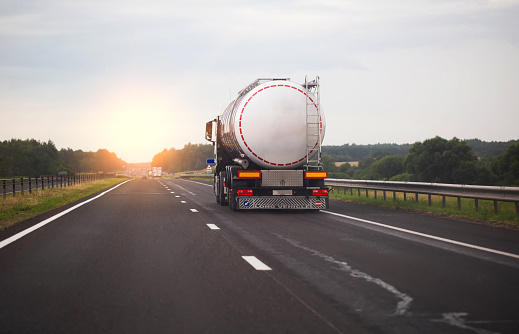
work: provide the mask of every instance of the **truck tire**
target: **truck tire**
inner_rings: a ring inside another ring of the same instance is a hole
[[[221,170],[219,177],[218,187],[219,189],[218,195],[219,197],[219,201],[218,200],[216,201],[220,203],[221,206],[225,206],[228,204],[226,196],[224,192],[224,181],[226,178],[226,173],[222,171]]]
[[[220,203],[219,191],[218,182],[218,177],[215,173],[213,183],[213,191],[215,195],[216,199],[216,203]]]
[[[234,189],[235,185],[232,179],[231,181],[231,189],[233,189],[233,191],[229,192],[228,195],[229,201],[229,205],[230,209],[234,212],[238,211],[239,209],[237,201],[236,190]]]

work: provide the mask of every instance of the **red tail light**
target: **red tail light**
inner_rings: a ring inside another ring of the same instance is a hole
[[[237,195],[240,196],[252,196],[253,194],[253,190],[251,189],[238,189],[237,191]]]
[[[328,189],[313,189],[312,193],[313,193],[314,196],[328,196]]]

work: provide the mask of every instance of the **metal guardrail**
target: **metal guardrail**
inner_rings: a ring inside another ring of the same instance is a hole
[[[79,174],[59,176],[49,176],[35,177],[11,179],[1,179],[0,182],[1,191],[5,200],[7,194],[11,194],[14,198],[18,192],[23,196],[25,192],[31,193],[35,190],[43,190],[53,188],[61,188],[87,182],[116,176],[112,173],[87,173],[83,174]]]
[[[494,211],[497,215],[498,209],[497,202],[514,202],[516,214],[519,216],[519,187],[507,187],[489,186],[467,185],[432,183],[384,181],[360,180],[330,179],[325,179],[325,185],[335,187],[343,188],[344,193],[346,188],[350,188],[350,194],[353,194],[353,189],[357,189],[360,197],[361,188],[366,191],[366,196],[368,196],[368,190],[373,190],[375,198],[377,197],[377,191],[383,191],[384,201],[386,198],[386,192],[393,192],[393,198],[395,201],[397,192],[404,194],[404,200],[407,200],[407,194],[415,194],[416,201],[418,201],[418,195],[423,194],[428,195],[428,205],[432,205],[431,195],[442,196],[443,207],[445,207],[446,197],[456,197],[458,200],[458,209],[461,210],[461,198],[475,199],[475,210],[478,211],[478,200],[489,200],[494,202]]]

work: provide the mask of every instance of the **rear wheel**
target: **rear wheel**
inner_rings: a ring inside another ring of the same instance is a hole
[[[226,206],[227,204],[227,200],[225,192],[225,188],[224,185],[226,177],[226,173],[222,171],[219,175],[218,185],[218,189],[219,189],[217,202],[220,203],[221,206]]]
[[[236,190],[238,186],[239,181],[235,179],[236,176],[238,172],[238,170],[242,169],[241,167],[237,166],[227,166],[226,173],[227,176],[226,183],[227,188],[231,190],[227,194],[230,209],[235,212],[239,210],[239,207],[237,201]]]
[[[218,180],[219,178],[215,173],[214,178],[213,187],[215,196],[216,198],[216,202],[219,203],[220,203],[219,188],[219,184],[218,186],[219,181]]]
[[[230,193],[229,196],[229,206],[231,210],[235,212],[239,210],[239,206],[238,205],[236,195],[235,197],[233,193]]]

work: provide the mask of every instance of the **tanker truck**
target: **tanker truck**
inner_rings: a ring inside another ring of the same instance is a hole
[[[325,119],[320,104],[320,94],[319,77],[317,79],[298,84],[287,79],[257,79],[240,91],[237,98],[229,103],[224,103],[217,118],[206,123],[205,139],[213,143],[215,150],[214,191],[216,202],[223,206],[228,205],[232,211],[255,209],[297,209],[316,210],[325,209],[329,207],[328,190],[323,183],[328,174],[320,164],[321,146],[325,131]]]

